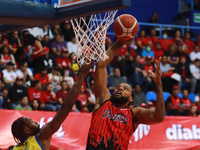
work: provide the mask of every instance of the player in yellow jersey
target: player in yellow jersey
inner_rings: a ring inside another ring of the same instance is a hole
[[[78,79],[77,80],[72,88],[66,97],[60,109],[56,114],[51,122],[50,122],[45,125],[40,129],[39,124],[35,122],[30,118],[26,117],[21,117],[14,121],[12,125],[12,133],[14,138],[18,145],[13,148],[13,150],[49,150],[50,148],[50,141],[53,134],[58,130],[60,126],[66,118],[71,110],[76,100],[81,88],[81,86],[90,69],[93,64],[92,63],[88,65],[84,64],[79,71]]]

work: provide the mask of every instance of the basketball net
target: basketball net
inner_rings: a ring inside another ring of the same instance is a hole
[[[70,20],[74,31],[76,36],[77,46],[76,58],[78,63],[82,64],[86,58],[87,62],[88,63],[89,63],[94,60],[98,61],[107,59],[109,57],[106,55],[105,42],[106,38],[107,30],[112,23],[117,12],[117,10],[112,10],[114,11],[110,11],[103,14],[98,13],[100,14],[91,15],[90,18],[85,17],[75,18]]]

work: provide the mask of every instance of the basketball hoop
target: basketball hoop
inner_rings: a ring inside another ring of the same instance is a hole
[[[98,61],[107,59],[108,57],[106,54],[105,43],[107,30],[112,23],[117,12],[117,10],[113,10],[113,11],[106,12],[105,14],[100,14],[91,15],[90,18],[85,17],[75,18],[70,20],[73,27],[74,32],[75,32],[77,44],[77,49],[76,58],[78,63],[81,64],[85,59],[89,60],[86,62],[89,63],[94,60]]]

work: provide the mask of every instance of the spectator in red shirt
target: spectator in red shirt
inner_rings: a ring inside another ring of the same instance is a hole
[[[88,101],[88,93],[86,91],[86,87],[83,85],[82,84],[80,94],[78,95],[76,104],[77,108],[81,111],[83,106],[84,109],[84,113],[85,112],[89,112],[89,109],[87,108],[84,107],[86,106],[87,107]],[[85,110],[87,109],[87,111]]]
[[[5,38],[3,34],[0,34],[0,49],[5,46],[9,46],[8,40]]]
[[[155,49],[153,50],[155,58],[154,59],[154,60],[158,60],[160,57],[164,55],[164,52],[161,46],[161,43],[160,42],[156,42],[155,45]]]
[[[183,40],[186,46],[185,51],[185,52],[187,55],[193,51],[194,50],[194,46],[195,44],[192,40],[191,42],[191,37],[190,32],[185,32],[184,40]]]
[[[66,74],[68,75],[73,74],[73,71],[70,58],[67,56],[69,56],[69,52],[67,48],[63,48],[61,51],[61,56],[57,57],[56,60],[58,67],[61,71],[62,74]]]
[[[147,70],[151,70],[153,73],[154,69],[154,66],[151,60],[152,60],[152,57],[151,56],[147,56],[145,60],[145,62],[144,67],[147,72],[149,71]]]
[[[189,116],[191,105],[192,107],[192,102],[191,101],[188,97],[189,94],[187,89],[184,89],[183,92],[183,98],[181,98],[181,103],[180,110],[181,108],[180,112],[181,110],[181,115],[185,116]]]
[[[151,31],[150,36],[147,36],[146,39],[149,45],[150,44],[153,50],[154,48],[155,50],[155,43],[161,40],[157,37],[156,38],[156,33],[155,29],[151,29]]]
[[[40,104],[41,108],[44,108],[44,101],[41,89],[41,82],[37,80],[35,81],[34,82],[34,86],[29,88],[28,93],[29,94],[29,98],[30,102],[33,102],[33,100],[39,100],[41,104],[41,106]]]
[[[169,45],[173,44],[173,41],[172,40],[168,38],[168,33],[167,32],[163,32],[162,38],[160,39],[161,45],[161,47],[166,53],[168,50]]]
[[[48,83],[45,90],[42,91],[43,97],[45,104],[44,108],[43,109],[47,111],[55,111],[59,110],[61,106],[57,100],[56,94],[53,90],[53,87],[51,83]]]
[[[68,86],[67,81],[63,80],[61,83],[61,90],[57,91],[56,94],[59,104],[62,104],[65,97],[67,96],[68,92]]]
[[[148,42],[146,38],[146,31],[144,30],[140,30],[139,35],[136,39],[136,42],[138,49],[142,49],[141,50],[145,47],[144,46],[148,44]]]
[[[41,82],[42,86],[42,91],[45,87],[46,89],[46,85],[51,81],[49,81],[49,77],[47,73],[47,69],[43,67],[40,72],[40,73],[35,74],[35,80],[39,80]]]
[[[180,111],[179,107],[180,109],[181,100],[179,96],[178,95],[179,88],[178,85],[174,85],[172,91],[171,95],[169,96],[166,103],[167,103],[167,107],[168,115],[172,116],[170,115],[176,116],[180,115]]]

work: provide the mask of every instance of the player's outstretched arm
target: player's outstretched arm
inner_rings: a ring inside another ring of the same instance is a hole
[[[59,128],[68,115],[76,101],[82,85],[85,78],[89,72],[90,68],[94,65],[92,63],[88,65],[87,65],[84,63],[81,68],[80,67],[79,74],[77,80],[74,84],[72,88],[65,98],[63,103],[60,109],[56,114],[51,122],[50,122],[43,127],[42,130],[38,136],[38,139],[40,142],[46,139],[50,139],[51,137]]]
[[[110,98],[110,93],[106,87],[107,85],[107,72],[106,68],[110,63],[113,59],[114,57],[124,44],[123,42],[117,41],[108,49],[107,53],[106,53],[109,58],[103,61],[104,60],[100,60],[97,64],[97,67],[95,73],[94,82],[95,94],[96,98],[96,102],[95,109],[98,109],[102,103]]]
[[[161,79],[161,73],[160,66],[161,56],[158,61],[157,59],[156,62],[156,72],[154,73],[151,71],[149,71],[150,76],[151,76],[154,81],[156,85],[156,95],[157,93],[156,105],[155,110],[146,109],[140,108],[134,108],[133,111],[135,115],[136,121],[137,119],[136,126],[140,124],[141,123],[147,124],[151,124],[158,123],[164,121],[165,115],[165,104],[163,94],[162,84]]]

